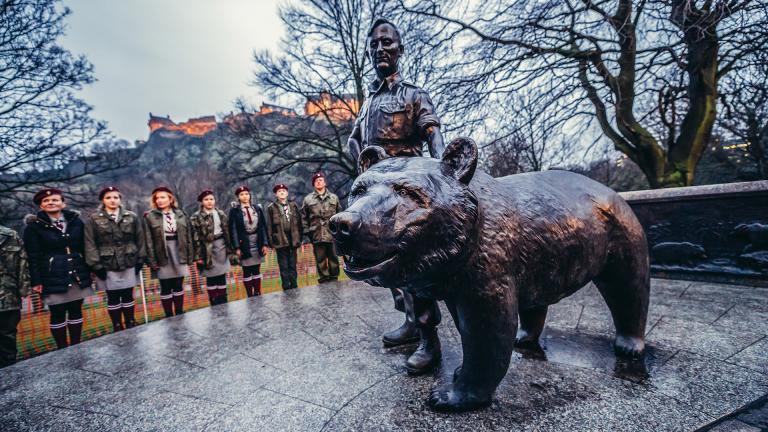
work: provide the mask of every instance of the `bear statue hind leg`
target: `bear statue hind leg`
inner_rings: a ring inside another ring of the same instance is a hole
[[[461,336],[463,355],[463,364],[456,369],[452,382],[433,389],[428,400],[429,407],[437,411],[460,412],[482,408],[490,404],[494,391],[507,372],[514,346],[517,318],[514,304],[498,307],[504,303],[488,301],[489,305],[452,303],[448,306],[453,315]]]
[[[623,357],[638,358],[643,356],[645,348],[645,332],[649,300],[650,283],[647,257],[637,256],[615,261],[607,266],[594,282],[609,307],[616,330],[616,336],[614,348],[616,354]]]
[[[516,339],[516,347],[526,350],[536,350],[541,349],[539,342],[540,337],[543,331],[546,319],[548,307],[545,306],[526,309],[520,309],[519,312],[520,325],[517,332]]]

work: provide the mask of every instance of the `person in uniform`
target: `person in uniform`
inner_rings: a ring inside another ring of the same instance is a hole
[[[161,289],[160,298],[166,317],[183,314],[184,294],[183,285],[184,277],[189,275],[188,265],[192,263],[194,257],[189,220],[184,212],[177,207],[177,203],[174,195],[170,189],[164,186],[159,186],[152,191],[151,198],[152,209],[144,213],[144,230],[146,239],[147,259],[152,269],[156,271],[160,284]]]
[[[106,291],[108,312],[115,332],[135,326],[134,314],[135,304],[133,296],[134,287],[139,284],[138,275],[146,261],[145,239],[141,221],[137,214],[122,207],[120,190],[113,185],[101,190],[99,194],[100,205],[97,211],[91,214],[85,223],[85,256],[86,262],[96,276],[96,288]]]
[[[309,237],[312,242],[316,264],[319,284],[337,280],[339,276],[339,261],[335,249],[332,236],[328,226],[330,218],[341,211],[340,201],[336,195],[327,190],[325,178],[323,172],[317,172],[312,177],[313,191],[304,198],[301,209],[303,230]]]
[[[235,195],[238,201],[233,203],[229,213],[229,230],[235,252],[239,259],[243,270],[243,281],[248,297],[261,295],[261,286],[262,276],[260,272],[260,265],[263,258],[267,253],[266,219],[260,205],[252,204],[250,189],[244,185],[236,188]]]
[[[196,263],[201,271],[201,275],[205,277],[208,296],[211,306],[227,302],[227,274],[230,270],[230,264],[229,257],[232,250],[232,246],[228,229],[228,217],[223,211],[216,207],[216,200],[212,190],[206,189],[199,194],[197,198],[201,208],[190,217],[190,221],[192,228],[192,237]]]
[[[36,215],[29,215],[25,218],[26,226],[23,234],[24,244],[28,256],[31,284],[34,291],[41,293],[43,301],[50,309],[50,329],[58,349],[77,344],[81,341],[83,322],[82,307],[84,298],[93,294],[91,272],[84,259],[84,225],[77,212],[67,210],[62,191],[54,188],[40,190],[32,199],[41,209]]]
[[[381,146],[389,156],[421,156],[424,143],[426,143],[431,157],[440,158],[445,148],[439,121],[428,93],[404,79],[399,72],[398,65],[399,59],[405,50],[399,31],[394,24],[384,19],[377,19],[368,33],[368,54],[376,72],[376,78],[369,87],[368,95],[360,111],[348,141],[349,150],[352,157],[357,160],[362,150],[369,146]],[[406,362],[406,368],[410,374],[424,373],[437,364],[441,356],[440,342],[437,333],[437,326],[441,319],[440,311],[435,300],[418,298],[400,289],[393,289],[392,293],[396,309],[406,313],[406,320],[402,326],[384,334],[382,338],[385,346],[396,346],[420,341],[418,348]]]
[[[276,250],[282,284],[284,290],[297,288],[297,250],[301,245],[303,233],[300,210],[295,202],[288,200],[289,193],[286,184],[279,183],[272,188],[277,198],[267,208],[268,223],[267,228],[267,236],[270,247]]]
[[[16,363],[17,351],[16,337],[17,333],[17,326],[21,318],[21,298],[30,295],[30,283],[27,257],[22,241],[15,231],[0,225],[0,368]]]

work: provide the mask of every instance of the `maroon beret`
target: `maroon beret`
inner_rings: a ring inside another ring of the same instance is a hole
[[[152,191],[152,195],[153,195],[158,192],[166,192],[172,195],[173,195],[173,192],[168,187],[164,186],[158,186]]]
[[[283,189],[287,191],[288,189],[287,185],[286,185],[282,183],[278,183],[273,187],[273,191],[275,194],[278,190]]]
[[[250,192],[250,189],[245,185],[241,185],[235,189],[235,194],[236,196],[240,194],[241,192],[246,191]]]
[[[45,188],[36,193],[33,197],[33,202],[38,205],[40,205],[43,199],[49,196],[55,195],[59,195],[63,197],[63,194],[61,190],[54,188]]]
[[[109,186],[102,189],[99,194],[99,200],[103,200],[104,196],[109,192],[120,192],[118,188],[114,186]]]
[[[321,172],[316,172],[312,177],[312,183],[314,184],[315,181],[319,178],[324,178],[324,174]]]
[[[197,199],[200,203],[206,196],[210,195],[214,195],[214,193],[213,191],[209,189],[204,189],[206,190],[201,191],[197,198]]]

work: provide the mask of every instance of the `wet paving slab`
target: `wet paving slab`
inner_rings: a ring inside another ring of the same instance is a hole
[[[455,368],[461,363],[461,348],[457,332],[446,312],[440,331],[444,355],[439,369],[421,377],[408,376],[403,363],[415,346],[386,349],[381,346],[380,334],[402,323],[403,315],[393,310],[389,291],[354,282],[334,283],[234,302],[141,326],[27,360],[0,370],[0,429],[4,431],[176,430],[193,431],[401,431],[578,431],[764,430],[768,395],[768,289],[654,279],[647,330],[648,352],[643,360],[630,362],[615,359],[612,347],[613,324],[598,291],[591,285],[550,308],[541,350],[517,352],[490,408],[460,415],[430,412],[425,402],[432,386],[449,381]]]

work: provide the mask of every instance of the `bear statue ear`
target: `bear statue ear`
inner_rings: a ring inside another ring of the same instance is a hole
[[[378,146],[369,146],[362,151],[358,158],[358,175],[363,173],[376,163],[384,159],[388,158],[388,156],[382,147]]]
[[[476,143],[471,138],[460,137],[451,141],[446,148],[442,156],[441,167],[443,174],[455,178],[465,185],[469,184],[476,170],[478,159],[478,151]]]

